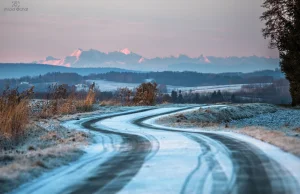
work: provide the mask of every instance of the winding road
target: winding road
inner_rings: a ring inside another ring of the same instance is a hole
[[[83,157],[67,166],[62,167],[44,175],[37,179],[23,185],[12,193],[101,193],[183,193],[260,193],[264,194],[275,193],[299,193],[300,167],[299,159],[265,143],[224,132],[208,132],[192,129],[182,129],[160,126],[153,122],[159,117],[183,111],[188,111],[196,107],[175,107],[171,108],[144,108],[136,110],[86,118],[77,121],[69,121],[63,124],[65,127],[78,129],[92,133],[96,142],[86,148],[86,153]]]

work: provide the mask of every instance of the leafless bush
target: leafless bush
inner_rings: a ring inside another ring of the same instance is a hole
[[[136,105],[154,105],[156,101],[157,93],[158,93],[157,84],[155,83],[143,83],[136,89],[136,93],[133,99],[133,103]]]
[[[116,96],[120,103],[120,104],[125,105],[130,105],[132,104],[131,100],[131,96],[133,93],[133,91],[126,87],[124,88],[118,88],[117,93],[116,91]]]

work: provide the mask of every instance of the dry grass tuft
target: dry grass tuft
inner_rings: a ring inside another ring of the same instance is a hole
[[[47,168],[45,169],[49,168],[45,165],[46,164],[41,161],[39,160],[35,162],[33,166],[39,166],[37,167]]]
[[[40,137],[39,139],[43,141],[52,140],[56,140],[60,137],[58,135],[55,131],[51,131],[46,134]]]
[[[26,126],[29,122],[29,114],[30,110],[29,103],[29,98],[33,93],[33,88],[32,88],[22,93],[19,93],[17,89],[11,90],[8,89],[4,91],[0,98],[0,135],[10,139],[17,140],[18,140],[19,136],[24,134],[24,129],[25,131]]]
[[[121,104],[122,103],[116,100],[103,100],[102,102],[101,100],[100,106],[120,106]]]
[[[50,118],[59,115],[74,114],[80,112],[85,112],[90,111],[93,109],[93,105],[95,101],[95,98],[96,94],[94,90],[95,90],[95,84],[91,84],[89,91],[84,99],[79,98],[74,91],[72,93],[68,95],[67,92],[66,86],[62,85],[55,85],[52,89],[53,91],[49,93],[50,99],[39,105],[41,110],[36,114],[40,118]]]
[[[86,100],[78,100],[75,104],[76,110],[81,112],[85,112],[90,111],[93,109],[93,104],[95,101],[95,95],[96,95],[93,89],[90,89],[90,90],[87,95],[85,99]]]
[[[255,138],[260,140],[274,145],[284,150],[294,154],[298,156],[300,156],[300,139],[295,137],[286,136],[285,133],[278,131],[269,130],[265,128],[259,127],[246,127],[236,132],[248,135]]]
[[[294,132],[299,133],[300,133],[300,127],[293,129]]]

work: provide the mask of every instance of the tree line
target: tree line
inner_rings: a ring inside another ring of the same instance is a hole
[[[268,70],[266,71],[254,72],[245,74],[239,73],[208,74],[193,72],[172,72],[168,71],[164,72],[151,72],[145,73],[123,72],[112,72],[100,74],[91,74],[87,76],[82,76],[76,73],[63,73],[57,72],[49,73],[42,75],[32,77],[28,76],[22,77],[18,79],[4,79],[0,80],[0,89],[9,86],[13,88],[19,86],[20,88],[21,83],[27,82],[31,84],[48,83],[56,83],[63,84],[74,85],[85,82],[85,80],[104,80],[127,83],[142,83],[146,80],[155,80],[156,84],[163,85],[184,86],[191,87],[195,86],[216,85],[242,84],[261,83],[270,83],[280,77],[280,72]],[[39,88],[35,85],[37,90]]]

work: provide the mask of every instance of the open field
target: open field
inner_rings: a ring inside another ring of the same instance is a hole
[[[183,92],[189,92],[189,91],[201,93],[202,92],[211,92],[219,90],[222,91],[226,91],[231,92],[235,91],[240,90],[243,85],[248,85],[246,84],[234,84],[230,85],[225,85],[205,86],[189,87],[177,86],[167,85],[168,94],[169,92],[170,94],[172,90],[180,90]],[[88,83],[92,83],[95,82],[96,86],[98,86],[101,91],[114,91],[118,89],[118,88],[122,88],[126,87],[130,89],[133,89],[137,87],[141,84],[135,83],[123,83],[110,81],[102,80],[87,80]]]

